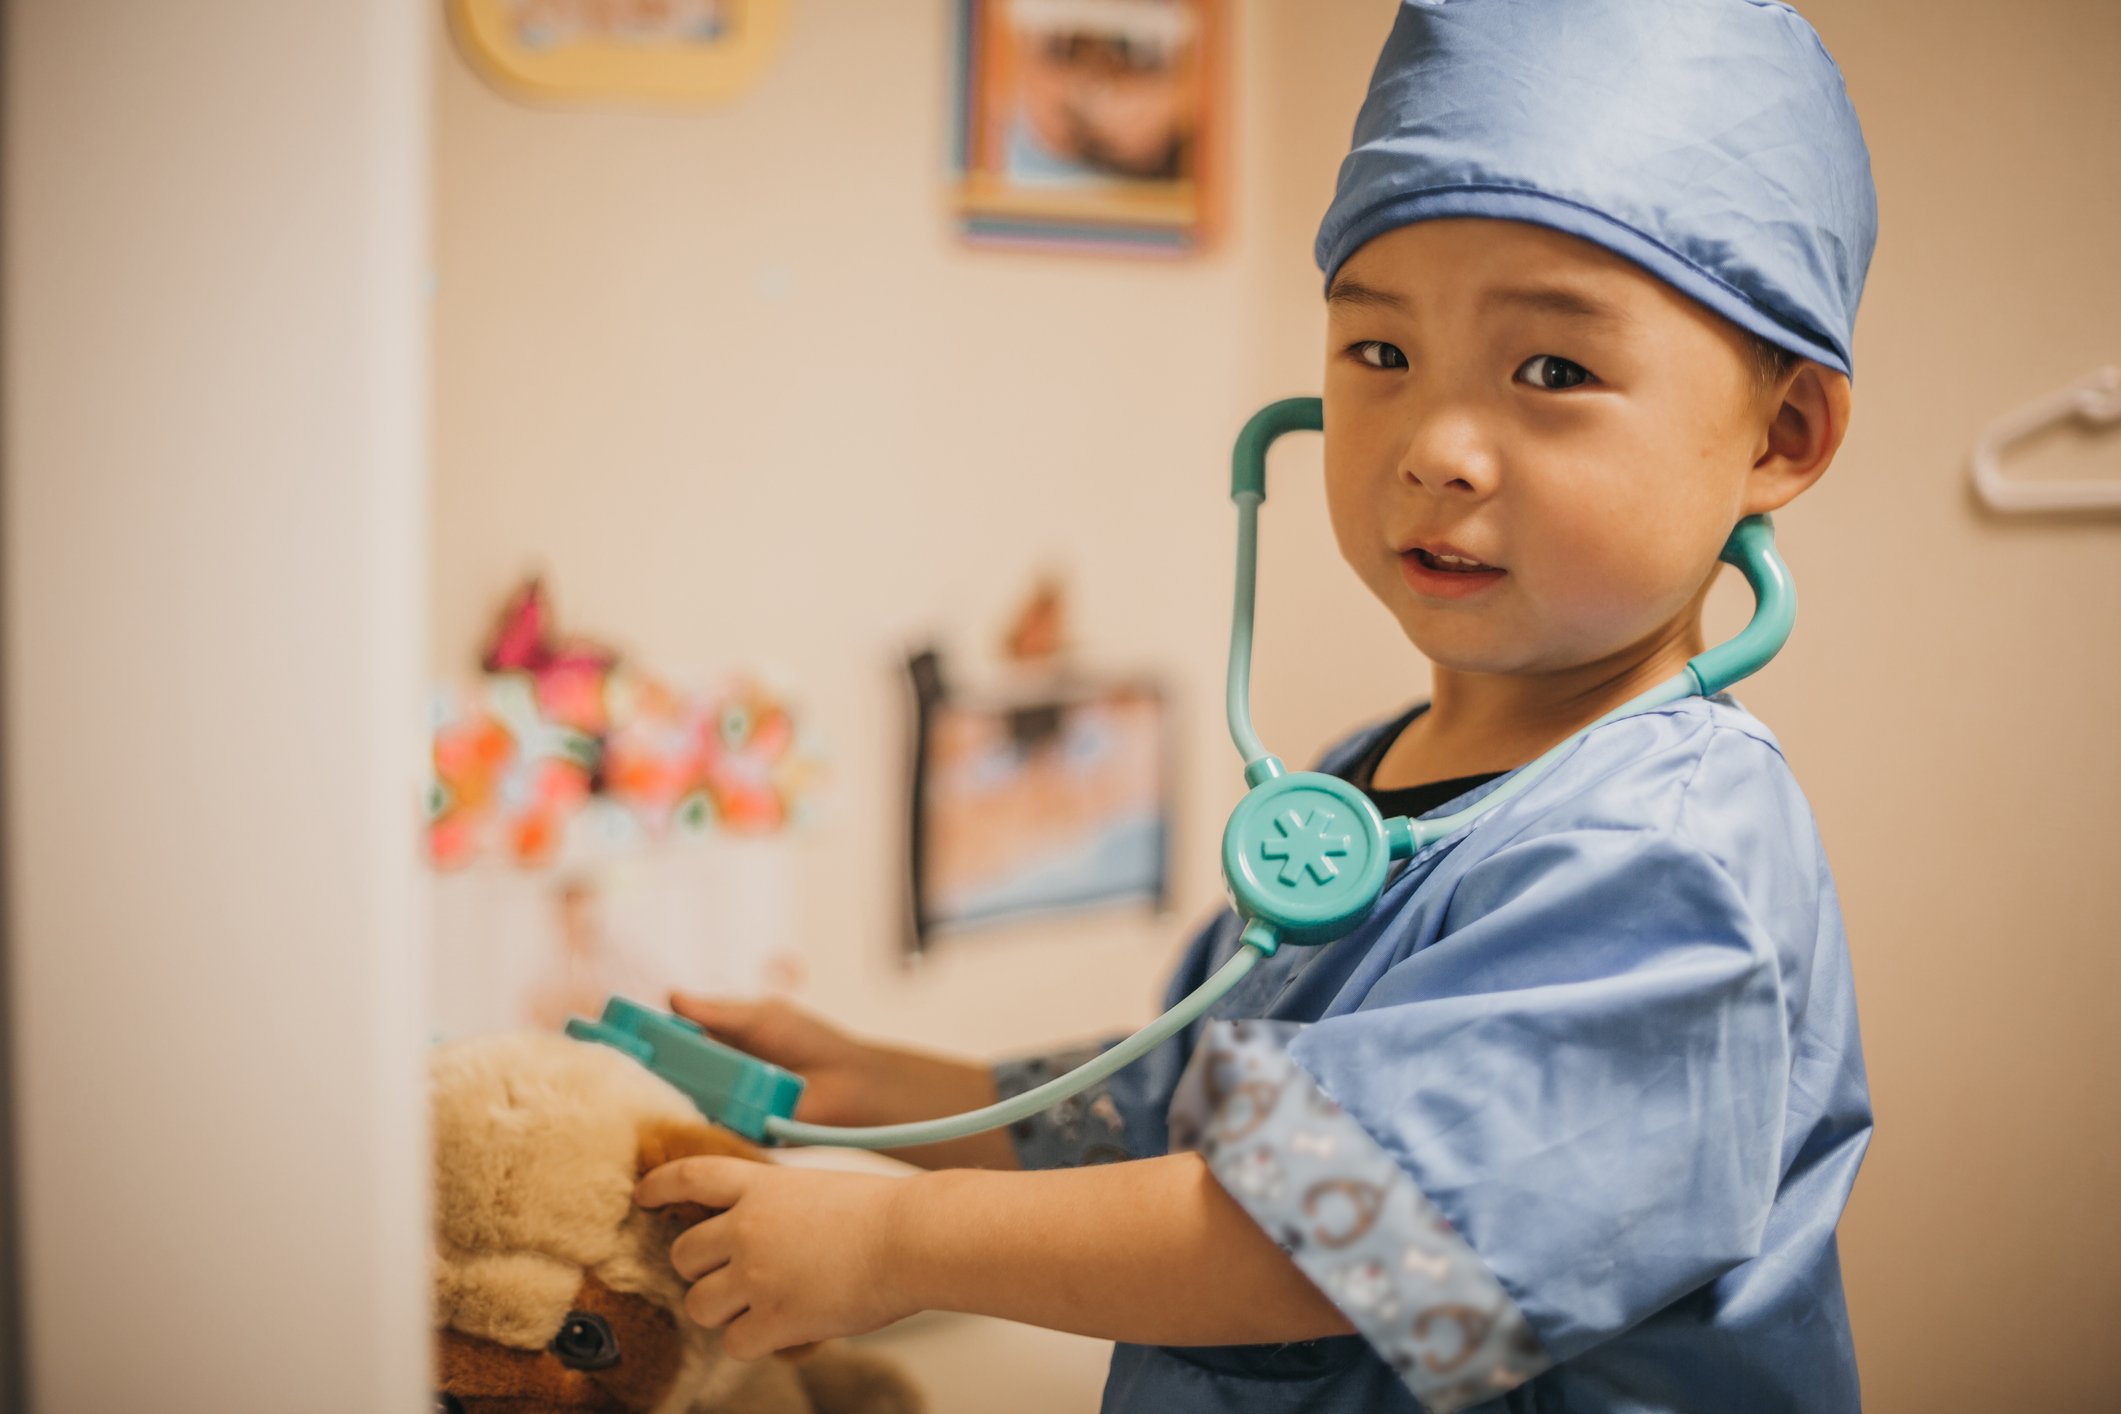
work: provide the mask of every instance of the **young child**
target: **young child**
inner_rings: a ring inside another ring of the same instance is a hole
[[[1842,920],[1813,819],[1772,735],[1729,697],[1696,698],[1599,728],[1526,793],[1405,864],[1357,931],[1323,948],[1283,947],[1199,1025],[1102,1086],[1026,1125],[909,1155],[934,1171],[904,1181],[696,1159],[652,1172],[638,1200],[724,1208],[672,1248],[694,1316],[747,1358],[934,1308],[989,1314],[1117,1340],[1106,1410],[1849,1410],[1859,1401],[1833,1233],[1871,1129]],[[1341,552],[1433,666],[1432,701],[1333,750],[1322,765],[1369,791],[1386,815],[1463,808],[1504,774],[1681,667],[1704,646],[1700,610],[1726,536],[1741,516],[1783,507],[1827,470],[1850,420],[1850,332],[1876,229],[1867,155],[1837,69],[1803,19],[1767,0],[1404,0],[1316,246],[1329,283],[1324,462]],[[679,1009],[730,1041],[808,1076],[803,1118],[865,1125],[952,1113],[1020,1092],[1076,1057],[981,1067],[864,1045],[791,1008],[679,1000]],[[1195,987],[1238,946],[1227,914],[1196,938],[1170,990]]]

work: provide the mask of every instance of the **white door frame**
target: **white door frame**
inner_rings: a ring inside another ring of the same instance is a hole
[[[302,5],[216,0],[162,6],[101,0],[8,0],[5,17],[4,448],[4,756],[8,1030],[22,1332],[31,1407],[49,1411],[295,1409],[363,1414],[430,1407],[422,1056],[427,1012],[419,842],[427,540],[426,328],[429,11],[414,0]]]

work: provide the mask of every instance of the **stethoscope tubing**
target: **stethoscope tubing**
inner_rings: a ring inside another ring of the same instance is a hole
[[[901,1149],[944,1142],[1011,1125],[1040,1112],[1095,1085],[1176,1035],[1213,1007],[1249,973],[1263,955],[1252,946],[1242,946],[1208,980],[1150,1024],[1084,1064],[1017,1096],[971,1111],[938,1119],[868,1127],[841,1127],[809,1124],[789,1119],[769,1118],[764,1126],[769,1138],[784,1143],[830,1145],[868,1149]]]
[[[1741,569],[1756,597],[1755,613],[1742,633],[1692,659],[1686,669],[1594,721],[1509,775],[1490,792],[1463,810],[1433,819],[1391,822],[1404,828],[1409,854],[1454,837],[1530,789],[1595,729],[1697,695],[1713,695],[1759,669],[1783,646],[1793,625],[1796,600],[1788,572],[1774,551],[1772,524],[1765,515],[1749,516],[1733,530],[1721,558]],[[1211,1010],[1281,943],[1274,926],[1259,919],[1247,920],[1234,954],[1202,984],[1153,1022],[1084,1064],[1009,1099],[953,1116],[889,1125],[838,1128],[776,1117],[765,1120],[765,1133],[774,1142],[872,1149],[905,1149],[946,1142],[1017,1123],[1097,1084],[1155,1049]],[[1322,429],[1322,403],[1313,397],[1272,403],[1249,420],[1239,436],[1233,458],[1232,498],[1238,511],[1238,546],[1227,684],[1227,719],[1233,741],[1244,760],[1247,784],[1254,787],[1285,772],[1259,738],[1249,716],[1249,682],[1256,603],[1258,515],[1264,497],[1266,447],[1287,431]]]

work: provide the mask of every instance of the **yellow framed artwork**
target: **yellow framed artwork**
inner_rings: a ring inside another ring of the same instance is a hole
[[[786,0],[447,0],[451,28],[464,52],[495,86],[511,96],[539,103],[696,108],[730,100],[755,84],[778,47],[784,27]]]

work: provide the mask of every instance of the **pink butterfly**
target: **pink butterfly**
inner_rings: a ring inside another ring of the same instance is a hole
[[[548,627],[546,599],[541,581],[534,577],[517,590],[502,613],[482,664],[488,673],[523,672],[531,676],[541,712],[548,719],[593,735],[601,735],[609,726],[605,689],[607,678],[620,659],[616,651],[587,639],[558,640]]]

